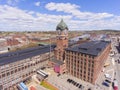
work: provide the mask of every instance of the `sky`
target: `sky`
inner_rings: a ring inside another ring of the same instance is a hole
[[[49,30],[55,31],[57,25],[60,21],[62,18],[66,24],[67,24],[70,31],[77,30],[96,30],[109,29],[113,29],[120,30],[120,0],[0,0],[0,31],[51,31]]]

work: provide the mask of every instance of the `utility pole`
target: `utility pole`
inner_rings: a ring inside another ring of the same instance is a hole
[[[51,34],[49,35],[50,45],[50,50],[49,57],[50,55],[49,61],[51,57]]]

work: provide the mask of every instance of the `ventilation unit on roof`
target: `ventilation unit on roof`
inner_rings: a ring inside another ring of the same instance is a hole
[[[83,48],[79,47],[79,49],[84,50],[89,50],[87,48]]]
[[[97,48],[96,50],[101,51],[102,49],[101,48]]]

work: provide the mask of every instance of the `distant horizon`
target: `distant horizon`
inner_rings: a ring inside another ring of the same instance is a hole
[[[91,0],[91,3],[89,0],[83,1],[85,0],[79,0],[79,2],[74,0],[33,0],[29,0],[29,2],[26,0],[0,0],[0,31],[36,31],[41,30],[48,31],[55,30],[56,26],[60,21],[62,18],[67,25],[70,30],[75,30],[79,31],[84,30],[86,31],[95,30],[111,29],[120,30],[120,9],[119,5],[120,1],[118,0],[99,0],[101,1],[95,0]]]
[[[92,31],[120,31],[120,30],[110,29],[104,29],[102,30],[68,30],[72,32],[73,31],[80,32],[84,32],[85,31],[85,32],[89,31],[87,32]],[[57,30],[47,30],[49,31],[45,30],[41,31],[37,30],[36,31],[34,30],[32,31],[0,31],[1,32],[55,32]]]

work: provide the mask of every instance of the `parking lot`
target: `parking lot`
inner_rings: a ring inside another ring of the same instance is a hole
[[[47,79],[48,82],[59,89],[60,90],[113,90],[112,88],[112,84],[108,82],[111,81],[111,83],[114,78],[114,72],[113,65],[111,57],[109,57],[108,60],[110,63],[110,65],[104,68],[104,72],[101,71],[101,73],[96,81],[96,84],[94,85],[87,82],[83,81],[80,79],[74,77],[68,74],[65,74],[59,75],[53,71],[53,68],[47,68],[43,70],[49,74],[49,77]],[[28,86],[31,86],[32,85],[36,87],[37,90],[48,90],[46,89],[41,86],[40,87],[40,83],[34,85],[33,83]],[[111,78],[112,79],[105,78],[105,74],[109,74]],[[104,85],[101,83],[106,82],[109,84],[109,88],[108,86],[104,84]],[[107,80],[109,81],[104,81]],[[35,81],[34,83],[36,83]]]
[[[54,75],[55,76],[51,75],[48,79],[48,82],[54,85],[58,88],[60,89],[58,90],[88,90],[88,88],[93,88],[93,85],[85,82],[79,79],[69,75],[64,74],[64,75],[57,76],[56,74],[56,76]],[[71,81],[72,82],[69,82],[69,78]]]
[[[112,62],[112,58],[111,57],[108,57],[107,62],[109,62],[110,63],[110,65],[104,68],[104,72],[101,72],[101,74],[99,76],[94,87],[94,90],[113,90],[113,88],[112,88],[112,83],[114,79],[114,63]],[[109,82],[109,81],[111,81]],[[110,82],[111,82],[111,83]]]

